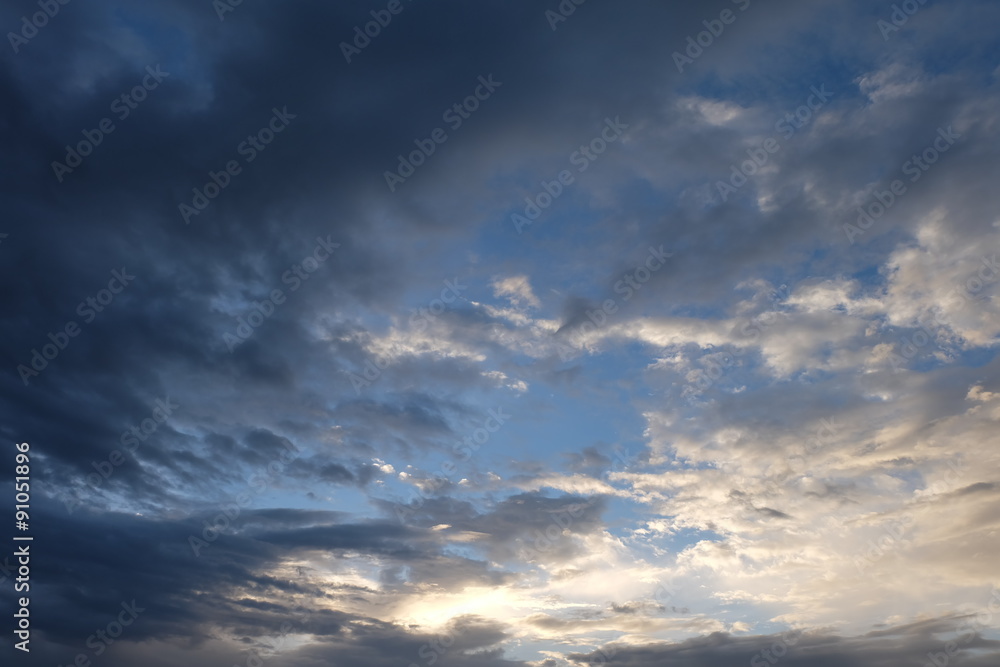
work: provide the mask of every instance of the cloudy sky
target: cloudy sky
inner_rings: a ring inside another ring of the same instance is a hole
[[[1000,5],[992,0],[713,0],[378,1],[151,0],[147,2],[2,0],[0,64],[2,349],[4,516],[2,589],[4,651],[21,665],[492,667],[655,666],[924,667],[996,665],[1000,656],[1000,358],[1000,187]],[[14,649],[15,588],[14,443],[30,444],[30,654]]]

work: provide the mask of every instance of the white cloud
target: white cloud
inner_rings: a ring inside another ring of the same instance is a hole
[[[507,298],[514,307],[521,308],[526,307],[537,308],[542,305],[533,291],[527,275],[516,275],[503,278],[495,277],[491,284],[494,291],[494,296]]]

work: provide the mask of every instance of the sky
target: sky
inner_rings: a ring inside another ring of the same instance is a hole
[[[91,666],[680,667],[983,667],[1000,662],[1000,264],[1000,142],[1000,4],[989,0],[711,0],[413,1],[3,0],[0,4],[0,150],[3,517],[0,581],[5,665]]]

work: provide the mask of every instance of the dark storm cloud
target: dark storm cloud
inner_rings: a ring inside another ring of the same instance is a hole
[[[245,513],[243,521],[246,526],[275,527],[280,526],[289,528],[322,524],[327,524],[347,518],[347,514],[343,512],[320,510],[296,510],[280,508],[264,509],[250,510]]]
[[[334,414],[342,421],[377,421],[389,428],[403,430],[419,435],[424,432],[430,435],[447,433],[449,428],[441,408],[429,395],[412,394],[408,396],[397,396],[397,402],[389,403],[380,403],[367,399],[362,399],[343,403]]]
[[[606,234],[616,260],[602,267],[602,292],[590,298],[615,297],[610,286],[637,265],[625,258],[635,255],[635,248],[662,244],[678,253],[636,297],[644,303],[694,307],[717,299],[737,283],[769,270],[799,281],[799,270],[811,257],[818,235],[821,245],[849,243],[840,225],[858,218],[850,201],[832,211],[824,204],[881,178],[887,182],[899,175],[900,165],[934,139],[938,130],[963,120],[969,128],[947,154],[948,167],[936,167],[901,200],[877,232],[864,236],[864,245],[881,233],[901,226],[910,232],[927,211],[944,202],[963,213],[955,216],[953,232],[961,236],[975,233],[984,220],[993,220],[981,205],[994,197],[979,185],[988,158],[978,147],[996,120],[991,106],[963,112],[963,102],[982,94],[978,61],[963,62],[941,77],[930,50],[909,53],[881,85],[923,84],[873,102],[864,95],[875,88],[873,70],[889,55],[879,37],[862,31],[850,37],[837,30],[813,34],[815,27],[787,7],[759,5],[746,18],[778,21],[768,32],[795,39],[799,30],[808,31],[815,44],[797,50],[793,60],[784,51],[751,59],[735,57],[723,62],[730,72],[756,83],[757,98],[732,100],[740,90],[717,85],[709,70],[690,70],[687,81],[697,81],[708,100],[733,104],[746,116],[735,123],[707,123],[699,108],[678,106],[672,98],[646,118],[655,118],[659,138],[642,151],[643,174],[653,173],[670,187],[680,182],[679,205],[655,220],[643,220],[635,233]],[[716,181],[728,181],[731,166],[747,159],[746,149],[759,145],[757,137],[778,136],[774,124],[805,101],[811,87],[825,84],[834,95],[818,113],[827,116],[823,123],[814,120],[785,141],[773,160],[781,164],[781,182],[772,184],[765,175],[754,177],[724,204],[716,191]],[[851,272],[878,262],[887,248],[881,241],[871,248],[856,247],[820,260],[825,269]],[[567,322],[581,322],[587,302],[572,294],[567,301]],[[736,33],[712,48],[735,51],[746,47],[747,33]],[[610,209],[628,209],[633,193],[619,188]],[[914,33],[914,39],[936,42],[947,29],[928,25],[928,33]],[[755,210],[758,195],[773,192],[774,203],[765,210]],[[829,52],[843,53],[843,66],[833,67],[828,61]],[[617,157],[609,152],[607,161],[635,163],[637,155]],[[952,196],[956,189],[968,191],[968,197]],[[988,95],[995,100],[995,83],[990,83]],[[830,9],[824,5],[815,7],[820,16]],[[986,5],[977,5],[976,11],[990,11]]]
[[[320,468],[318,475],[323,480],[335,483],[355,482],[357,479],[351,471],[342,465],[335,463],[328,463]]]
[[[830,634],[798,634],[794,632],[770,636],[733,636],[726,633],[716,633],[671,644],[605,647],[603,654],[599,651],[588,654],[570,653],[567,658],[577,664],[607,664],[625,667],[638,667],[669,664],[679,667],[699,667],[710,664],[714,667],[744,667],[748,664],[759,665],[781,664],[791,667],[894,667],[902,665],[916,667],[930,663],[929,654],[941,654],[947,663],[955,659],[944,653],[946,643],[954,638],[958,639],[960,664],[978,667],[990,664],[991,657],[981,651],[995,652],[1000,643],[970,632],[959,633],[962,624],[959,619],[937,619],[854,637],[842,637]]]
[[[581,553],[581,546],[574,540],[574,536],[586,536],[603,526],[601,519],[608,500],[600,496],[563,495],[554,499],[537,492],[515,494],[496,503],[486,511],[478,511],[472,503],[447,497],[434,497],[415,504],[405,505],[384,501],[376,501],[389,514],[400,517],[408,524],[425,527],[446,524],[450,526],[446,534],[460,534],[465,533],[476,536],[468,545],[481,550],[492,560],[501,562],[520,556],[556,561],[567,560]]]
[[[231,623],[237,614],[228,596],[255,589],[258,595],[268,594],[276,599],[295,593],[319,592],[315,587],[275,579],[261,573],[278,553],[265,545],[249,547],[223,540],[203,557],[196,559],[188,543],[188,535],[200,533],[201,526],[193,520],[184,522],[167,522],[109,512],[98,516],[82,512],[69,519],[57,507],[37,511],[33,566],[37,568],[40,591],[36,595],[37,628],[51,641],[72,648],[92,633],[94,620],[112,615],[121,602],[134,600],[148,610],[130,632],[131,638],[166,637],[207,638],[216,622]],[[211,590],[223,595],[210,601],[196,593]]]
[[[459,142],[491,152],[493,136],[551,137],[544,145],[583,135],[592,118],[628,96],[635,114],[652,110],[655,97],[634,99],[628,78],[613,74],[642,62],[626,58],[564,68],[550,58],[553,53],[585,53],[594,30],[615,41],[669,48],[665,35],[699,14],[646,2],[643,22],[598,3],[579,10],[568,24],[552,33],[537,6],[492,3],[409,9],[348,67],[335,44],[367,14],[363,5],[242,6],[220,23],[209,5],[156,3],[115,13],[113,3],[97,3],[87,10],[69,4],[22,53],[4,55],[3,79],[6,120],[15,149],[6,154],[5,172],[22,179],[9,204],[20,226],[5,247],[17,252],[1,269],[14,289],[4,295],[6,378],[2,389],[14,408],[14,428],[52,444],[47,451],[79,470],[111,448],[117,433],[104,424],[136,422],[165,387],[196,376],[202,403],[219,406],[215,396],[224,386],[299,389],[320,348],[301,326],[303,316],[362,303],[388,309],[406,282],[410,259],[395,252],[426,227],[452,224],[428,212],[404,189],[389,199],[378,181],[395,156],[439,124],[442,109],[464,96],[478,75],[495,71],[505,85],[442,150],[440,164],[453,168],[444,150]],[[231,354],[221,340],[251,308],[240,304],[231,316],[220,312],[219,301],[262,300],[275,288],[289,289],[281,277],[327,235],[342,247]],[[75,306],[102,287],[108,273],[124,265],[137,279],[24,388],[14,369],[69,320],[79,320]],[[60,184],[52,176],[50,163],[109,112],[109,102],[134,86],[147,66],[160,63],[170,75]],[[285,108],[297,118],[188,226],[176,208],[230,159],[241,159],[236,145],[268,122],[273,107]],[[385,200],[398,207],[396,238],[379,245],[364,234],[371,202]],[[360,367],[367,357],[354,349],[349,357],[324,359],[325,373],[347,391],[346,370]],[[428,163],[408,192],[444,168]],[[141,40],[138,54],[127,51],[131,38]],[[75,63],[96,63],[98,75]],[[642,65],[650,75],[661,65]],[[452,376],[469,375],[456,366]]]
[[[30,360],[30,349],[48,342],[44,335],[76,317],[75,305],[101,287],[101,276],[124,262],[137,276],[136,283],[83,332],[28,389],[68,395],[77,381],[108,384],[96,393],[118,407],[140,390],[159,390],[149,386],[164,363],[233,381],[291,387],[295,380],[296,313],[309,311],[320,298],[381,300],[380,289],[401,284],[402,267],[373,257],[389,250],[351,244],[350,238],[364,223],[357,196],[342,197],[334,206],[326,184],[335,183],[342,194],[357,190],[352,180],[377,177],[378,169],[359,169],[359,161],[380,159],[412,139],[398,107],[377,98],[379,114],[371,113],[358,91],[380,89],[414,103],[422,99],[377,70],[329,66],[335,45],[328,34],[349,31],[358,13],[303,3],[296,11],[241,8],[242,22],[219,23],[210,7],[159,4],[136,9],[132,21],[144,13],[191,35],[195,71],[170,42],[153,35],[148,49],[165,48],[160,56],[171,76],[62,184],[54,183],[47,159],[6,169],[25,178],[25,186],[11,204],[25,222],[43,217],[57,221],[59,244],[27,223],[19,233],[16,260],[3,264],[8,283],[24,286],[6,295],[9,322],[5,361],[11,369]],[[27,153],[47,144],[54,160],[62,143],[72,141],[107,113],[106,102],[134,84],[135,68],[96,38],[109,23],[124,31],[106,3],[87,13],[68,6],[37,41],[16,60],[5,57],[7,98],[25,102],[5,107],[9,123]],[[308,251],[313,234],[333,234],[345,250],[312,279],[337,286],[292,294],[270,323],[230,355],[220,346],[223,331],[236,325],[214,314],[209,300],[243,294],[256,299],[281,285],[282,273]],[[273,106],[289,105],[300,117],[186,229],[175,211],[177,204],[233,154],[240,138],[264,125]],[[67,62],[90,54],[108,66],[108,73],[82,91],[71,88],[72,73],[31,59],[55,48],[56,39]],[[100,450],[111,434],[94,432],[82,415],[93,411],[74,396],[82,416],[70,417],[65,409],[43,421],[66,424],[77,440],[65,455],[79,462]],[[46,416],[30,391],[21,391],[15,374],[5,388],[26,415]],[[22,423],[23,428],[55,442],[70,440],[40,423]],[[71,90],[55,115],[37,113],[60,90]],[[296,211],[267,213],[272,203],[294,196]],[[50,267],[29,283],[13,279],[42,264]],[[446,86],[454,85],[447,68],[432,67]],[[279,224],[278,219],[292,217],[302,224]],[[426,15],[414,10],[413,21],[427,21]],[[253,38],[255,49],[241,47]]]
[[[404,561],[421,557],[425,555],[417,547],[417,539],[421,533],[396,524],[387,524],[380,525],[350,525],[320,526],[255,534],[255,539],[281,547],[319,549],[335,551],[355,550],[384,555]]]
[[[98,628],[113,620],[123,602],[134,603],[143,610],[122,641],[133,642],[179,639],[197,644],[231,636],[268,636],[286,621],[293,620],[297,632],[313,635],[319,643],[310,650],[319,650],[325,641],[335,641],[343,652],[376,650],[365,638],[378,630],[384,656],[396,655],[397,661],[412,660],[417,650],[431,638],[368,617],[321,608],[324,601],[376,592],[359,587],[319,585],[308,570],[298,569],[298,578],[288,579],[269,575],[290,552],[319,549],[335,552],[347,549],[405,564],[424,558],[420,580],[458,586],[480,579],[484,585],[499,585],[504,578],[466,559],[441,556],[433,534],[391,524],[313,525],[341,517],[340,513],[277,509],[249,511],[242,517],[241,534],[224,535],[195,557],[189,545],[189,537],[202,531],[199,519],[172,521],[110,513],[98,515],[82,512],[70,519],[49,505],[37,514],[33,566],[39,585],[32,608],[36,629],[45,639],[43,654],[65,661],[85,649],[84,642]],[[490,646],[505,637],[499,625],[482,619],[468,618],[455,621],[456,650]],[[259,528],[280,528],[264,533]]]
[[[503,651],[493,647],[508,636],[500,626],[485,619],[467,616],[459,618],[440,634],[402,634],[398,627],[385,624],[359,624],[353,627],[350,641],[335,639],[313,643],[282,657],[283,663],[295,667],[305,667],[340,663],[385,667],[430,661],[433,655],[433,663],[447,667],[521,667],[528,663],[504,659]]]

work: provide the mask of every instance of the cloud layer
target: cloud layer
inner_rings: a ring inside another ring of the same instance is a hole
[[[158,0],[133,7],[105,1],[66,4],[35,26],[36,5],[4,5],[0,20],[11,32],[0,70],[5,218],[2,234],[3,438],[32,445],[32,653],[10,652],[26,664],[69,664],[80,654],[102,665],[328,664],[405,665],[853,665],[996,664],[1000,602],[995,557],[1000,516],[998,194],[994,184],[1000,111],[994,3],[733,2],[531,3],[199,3]],[[0,595],[11,615],[18,605],[8,578]],[[123,608],[136,618],[109,642]]]

